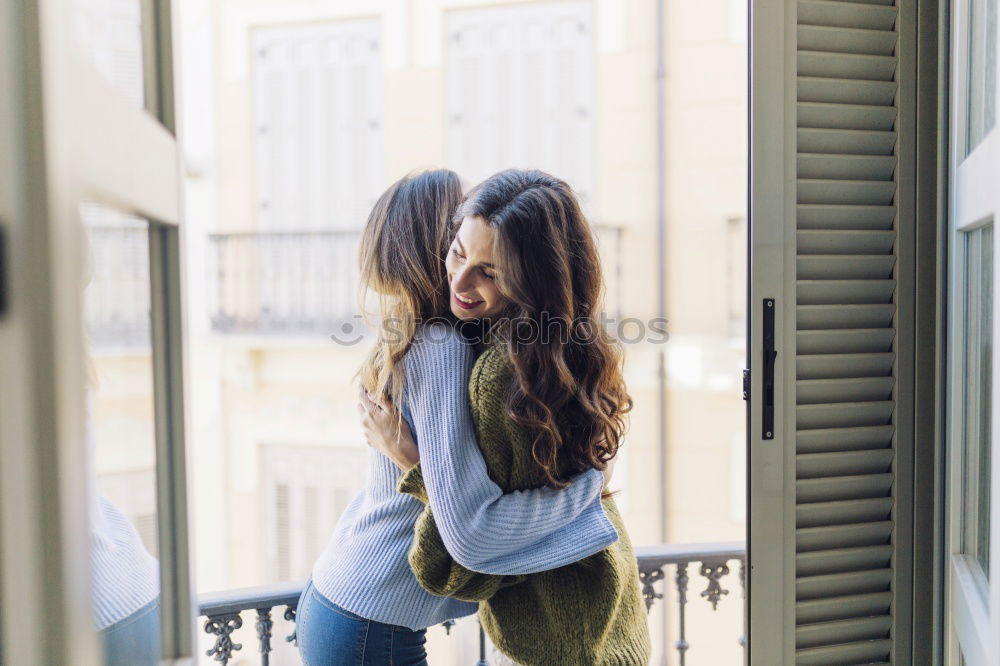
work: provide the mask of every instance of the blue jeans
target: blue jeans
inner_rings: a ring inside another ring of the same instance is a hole
[[[156,666],[160,661],[160,623],[159,600],[156,599],[127,617],[102,630],[100,634],[104,646],[106,666]]]
[[[425,628],[415,631],[405,627],[381,623],[363,618],[338,606],[317,591],[310,580],[300,598],[296,614],[296,629],[297,643],[304,666],[427,666],[425,643]]]

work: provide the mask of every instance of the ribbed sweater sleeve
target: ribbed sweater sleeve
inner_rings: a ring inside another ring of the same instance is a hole
[[[475,437],[468,396],[468,381],[474,361],[474,350],[447,326],[430,326],[424,330],[405,358],[405,395],[422,463],[401,478],[399,489],[428,502],[444,546],[457,563],[472,570],[497,575],[531,573],[555,568],[585,558],[617,541],[617,532],[606,516],[600,502],[604,475],[592,469],[575,477],[565,489],[542,488],[505,493],[490,478]]]

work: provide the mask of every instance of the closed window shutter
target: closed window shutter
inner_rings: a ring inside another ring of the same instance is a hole
[[[894,425],[898,406],[896,353],[898,342],[896,291],[898,202],[897,147],[897,7],[889,0],[844,1],[799,0],[797,34],[797,176],[796,439],[795,640],[797,664],[890,662],[894,616],[895,492],[894,465],[900,445]]]
[[[78,42],[87,52],[96,67],[115,88],[138,106],[142,106],[144,99],[142,60],[143,56],[141,34],[141,4],[135,0],[74,0],[75,31]]]
[[[378,22],[370,20],[293,27],[263,28],[254,31],[254,89],[257,221],[260,228],[276,230],[300,230],[361,227],[382,188],[381,65]]]
[[[261,459],[261,486],[264,509],[261,538],[265,557],[264,580],[276,575],[278,581],[299,580],[308,577],[313,564],[329,541],[340,515],[365,482],[367,466],[367,450],[360,448],[283,445],[264,445]]]
[[[587,204],[594,194],[593,160],[593,46],[589,3],[559,2],[464,10],[449,13],[447,76],[448,86],[448,153],[450,166],[475,183],[504,168],[539,168],[567,181]]]

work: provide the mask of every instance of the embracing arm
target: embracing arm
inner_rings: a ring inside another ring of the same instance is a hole
[[[604,513],[600,500],[605,478],[599,470],[590,470],[575,477],[570,486],[561,490],[543,488],[505,493],[489,477],[485,462],[476,441],[468,400],[467,385],[473,362],[473,350],[456,336],[415,345],[407,355],[406,377],[407,397],[422,463],[403,475],[398,489],[428,502],[444,545],[458,564],[482,572],[496,574],[534,573],[571,563],[602,550],[617,540],[618,534]]]

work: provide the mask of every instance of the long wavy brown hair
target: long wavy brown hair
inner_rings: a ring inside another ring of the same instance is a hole
[[[374,205],[361,236],[359,258],[361,278],[360,296],[363,309],[370,294],[377,299],[381,333],[359,369],[358,375],[364,387],[374,395],[401,405],[402,379],[402,358],[412,343],[418,322],[450,316],[449,297],[445,260],[451,238],[451,219],[462,198],[462,190],[458,175],[453,171],[442,169],[414,173],[402,178],[387,189]]]
[[[624,383],[622,351],[600,324],[604,287],[600,261],[593,233],[572,189],[561,180],[538,170],[506,170],[494,175],[473,189],[455,214],[457,222],[466,217],[480,217],[495,231],[494,264],[498,270],[498,289],[512,303],[505,315],[512,318],[503,342],[516,375],[507,402],[507,415],[530,434],[533,458],[551,487],[564,487],[569,476],[589,468],[602,469],[617,452],[626,428],[625,416],[633,405]]]

